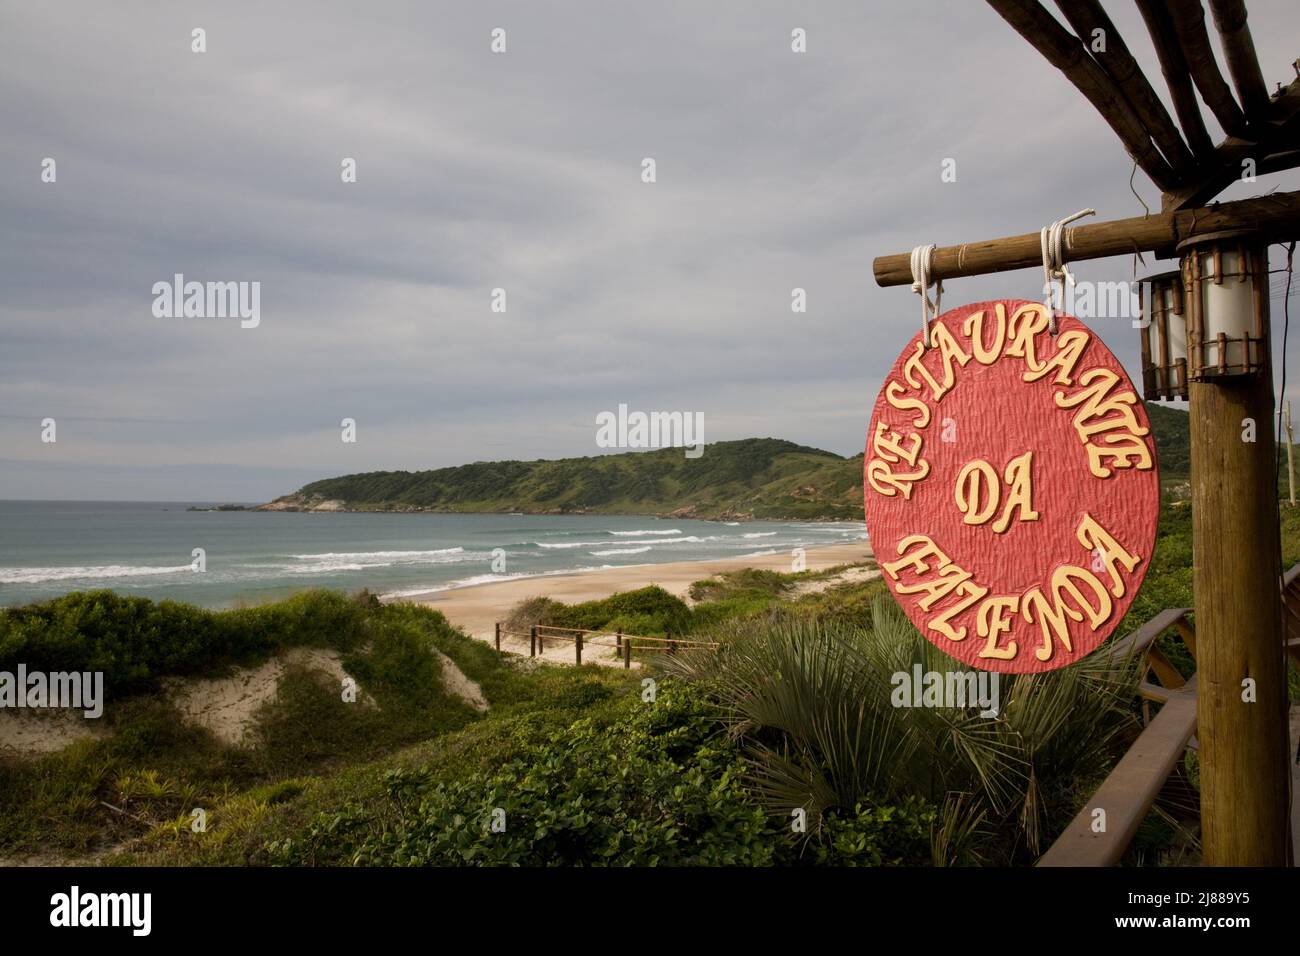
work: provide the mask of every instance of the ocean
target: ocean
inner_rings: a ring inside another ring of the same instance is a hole
[[[867,539],[863,522],[722,522],[619,516],[575,516],[246,512],[188,511],[188,506],[211,507],[207,502],[86,502],[0,501],[0,606],[15,606],[79,590],[107,588],[123,594],[178,600],[214,608],[271,601],[310,587],[373,591],[389,599],[514,578],[667,562],[750,556]],[[195,571],[194,549],[201,549],[205,570]]]

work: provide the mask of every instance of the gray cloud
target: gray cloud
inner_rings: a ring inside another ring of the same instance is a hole
[[[1131,163],[1104,122],[1057,72],[982,3],[737,3],[301,3],[8,5],[0,61],[0,218],[0,409],[0,497],[265,499],[321,475],[368,469],[433,467],[477,459],[594,454],[594,414],[618,406],[703,411],[709,440],[771,434],[849,454],[859,451],[879,380],[919,322],[916,296],[873,284],[871,258],[926,242],[953,243],[1027,231],[1089,204],[1105,219],[1142,212],[1128,185]],[[179,272],[192,279],[261,281],[262,325],[152,317],[150,286]],[[1300,13],[1286,0],[1255,1],[1250,10],[1266,78],[1286,79]],[[949,282],[945,303],[1041,294],[1039,271]],[[1152,77],[1160,77],[1137,14],[1119,4],[1116,22]],[[1136,373],[1137,337],[1124,321],[1097,322],[1107,344]],[[1129,278],[1133,263],[1124,258],[1078,265],[1081,279]],[[1232,187],[1227,198],[1300,185],[1291,174]],[[58,446],[40,444],[39,421],[60,419]],[[338,442],[341,418],[358,419],[358,445]],[[488,32],[507,28],[509,53],[490,55]],[[791,287],[808,289],[809,313],[790,314]],[[789,53],[789,30],[808,29],[809,53]],[[358,159],[358,184],[339,183],[342,157]],[[189,53],[189,30],[207,29],[209,53]],[[38,181],[43,156],[57,158],[58,184]],[[660,181],[642,185],[639,162],[655,156]],[[489,312],[489,294],[507,288],[509,313]],[[957,183],[939,182],[944,157],[958,160]],[[1154,208],[1159,196],[1139,172],[1137,188]]]

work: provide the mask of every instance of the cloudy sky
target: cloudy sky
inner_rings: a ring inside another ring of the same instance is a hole
[[[877,289],[870,266],[875,255],[1025,232],[1089,205],[1105,220],[1143,213],[1128,186],[1132,163],[1104,122],[1070,84],[980,1],[614,2],[64,2],[36,4],[2,0],[0,21],[0,497],[263,501],[319,477],[366,470],[428,468],[477,460],[597,454],[595,415],[617,408],[703,412],[707,441],[772,435],[850,455],[859,451],[880,379],[920,322],[917,297],[906,288]],[[151,286],[178,273],[199,281],[260,281],[261,325],[244,330],[235,319],[155,318]],[[1251,21],[1266,82],[1290,81],[1300,23],[1295,0],[1251,0]],[[1041,297],[1041,269],[948,282],[946,305],[994,297]],[[1106,4],[1150,77],[1161,76],[1132,3]],[[1092,322],[1135,377],[1138,336],[1123,319]],[[1131,279],[1128,257],[1078,265],[1080,279]],[[1226,199],[1300,186],[1295,173],[1232,186]],[[1139,171],[1134,183],[1152,209],[1160,195]],[[791,314],[791,288],[807,289],[808,313]],[[791,53],[790,31],[807,30],[807,54]],[[342,158],[356,158],[357,183],[341,183]],[[340,441],[341,419],[357,420],[358,442]],[[207,53],[191,53],[192,28],[206,29]],[[492,54],[490,32],[504,27],[508,52]],[[641,182],[642,158],[656,159],[657,183]],[[41,442],[42,419],[57,420],[57,443]],[[41,182],[43,158],[56,159],[57,182]],[[944,159],[956,159],[957,182],[940,181]],[[508,294],[504,315],[489,308],[496,287]]]

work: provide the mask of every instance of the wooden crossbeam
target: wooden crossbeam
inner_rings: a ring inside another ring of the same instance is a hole
[[[1135,0],[1152,40],[1179,122],[1192,152],[1199,157],[1211,155],[1214,144],[1204,124],[1186,60],[1175,36],[1172,21],[1163,0]]]
[[[1081,41],[1067,30],[1036,0],[987,0],[990,6],[1047,59],[1054,66],[1061,71],[1098,111],[1121,140],[1129,154],[1161,191],[1166,192],[1176,184],[1177,178],[1169,164],[1153,143],[1144,125],[1114,81],[1089,54]]]
[[[1205,21],[1204,10],[1199,0],[1167,0],[1167,6],[1192,78],[1203,99],[1225,131],[1230,135],[1245,136],[1247,126],[1245,117],[1220,73],[1210,43]]]
[[[1300,192],[1290,192],[1219,204],[1211,207],[1179,210],[1069,228],[1064,231],[1063,244],[1067,260],[1076,261],[1152,251],[1159,257],[1171,256],[1177,244],[1186,239],[1219,231],[1251,229],[1267,242],[1300,238]],[[987,274],[1043,265],[1039,231],[1015,236],[938,248],[933,253],[931,276],[940,279]],[[877,284],[884,287],[911,284],[910,252],[877,257],[873,264]]]
[[[1248,15],[1243,0],[1208,0],[1216,28],[1220,35],[1229,71],[1247,117],[1268,106],[1268,91],[1260,67],[1247,21]]]
[[[1183,177],[1191,168],[1195,160],[1168,112],[1155,93],[1117,29],[1098,0],[1055,0],[1074,32],[1086,43],[1099,33],[1105,49],[1098,50],[1088,47],[1097,63],[1112,77],[1176,174]]]
[[[1244,159],[1254,159],[1257,176],[1300,166],[1300,79],[1296,79],[1252,119],[1249,137],[1228,136],[1203,163],[1201,174],[1164,194],[1163,207],[1166,211],[1204,203],[1242,176]]]

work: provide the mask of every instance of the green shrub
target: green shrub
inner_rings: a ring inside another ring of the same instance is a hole
[[[656,585],[635,590],[617,593],[607,598],[569,605],[547,599],[539,599],[527,609],[518,605],[513,613],[524,614],[526,610],[541,611],[540,619],[534,622],[551,626],[595,630],[622,630],[628,633],[650,636],[682,636],[690,631],[692,619],[691,609],[683,601]]]
[[[818,864],[841,866],[878,866],[914,864],[929,857],[931,846],[931,834],[937,815],[935,807],[919,797],[907,797],[897,805],[864,806],[860,802],[850,811],[839,814],[829,814],[823,818],[820,839],[814,843],[814,859]]]
[[[520,681],[494,650],[453,630],[440,613],[413,605],[383,606],[365,594],[354,600],[339,594],[313,592],[261,607],[215,613],[181,604],[92,592],[18,609],[0,617],[5,669],[20,661],[33,668],[104,669],[109,696],[102,724],[110,733],[35,759],[0,758],[0,848],[60,847],[83,850],[95,843],[139,836],[141,826],[162,823],[196,806],[213,806],[237,788],[261,785],[298,772],[319,772],[342,761],[373,757],[465,726],[483,716],[444,688],[439,650],[458,656],[469,674],[480,677],[487,698],[520,699]],[[161,692],[147,693],[162,676],[218,672],[232,663],[254,664],[279,650],[298,644],[341,650],[345,670],[358,681],[360,702],[345,702],[338,679],[298,663],[286,667],[273,696],[254,715],[252,736],[240,746],[227,745],[180,714]],[[180,661],[168,639],[193,656]],[[115,780],[134,782],[121,793]]]
[[[388,771],[384,781],[386,799],[399,810],[384,814],[391,824],[380,832],[373,825],[374,805],[355,804],[318,818],[301,833],[270,843],[268,860],[285,865],[336,859],[339,844],[352,848],[343,862],[366,865],[755,865],[814,863],[873,865],[922,862],[929,857],[928,825],[934,811],[917,799],[902,807],[864,806],[845,819],[832,819],[808,838],[791,832],[788,813],[772,815],[756,804],[741,784],[744,761],[705,696],[693,687],[666,679],[652,704],[628,694],[609,718],[593,715],[525,742],[511,759],[488,769],[445,777],[404,770]],[[505,828],[493,831],[493,819]]]
[[[0,611],[0,669],[14,670],[20,662],[35,671],[104,671],[106,692],[113,699],[157,688],[157,678],[169,675],[187,676],[215,673],[231,665],[259,663],[281,647],[304,645],[349,650],[366,641],[366,620],[378,612],[337,592],[309,591],[275,604],[225,611],[212,611],[181,603],[122,596],[107,590],[72,593],[43,603]]]
[[[845,818],[867,807],[919,797],[932,806],[947,806],[957,793],[975,796],[959,807],[961,820],[944,822],[951,852],[935,853],[938,863],[958,862],[953,856],[966,854],[966,842],[955,835],[983,828],[982,855],[1003,863],[1032,861],[1076,811],[1080,788],[1098,782],[1113,762],[1121,734],[1133,725],[1131,706],[1137,683],[1135,667],[1097,655],[1065,668],[1039,675],[1000,675],[1000,710],[996,717],[982,717],[979,707],[894,707],[893,674],[909,674],[917,663],[927,672],[966,669],[921,637],[890,598],[875,602],[870,627],[828,618],[793,617],[735,622],[714,634],[723,641],[720,651],[691,650],[662,663],[669,672],[699,683],[719,703],[727,721],[740,730],[747,762],[745,783],[770,809],[804,807],[811,818]]]
[[[772,596],[779,596],[788,592],[795,576],[771,570],[747,568],[721,573],[711,578],[693,582],[689,592],[692,600],[699,601],[717,600],[732,596],[737,592],[760,592]]]

